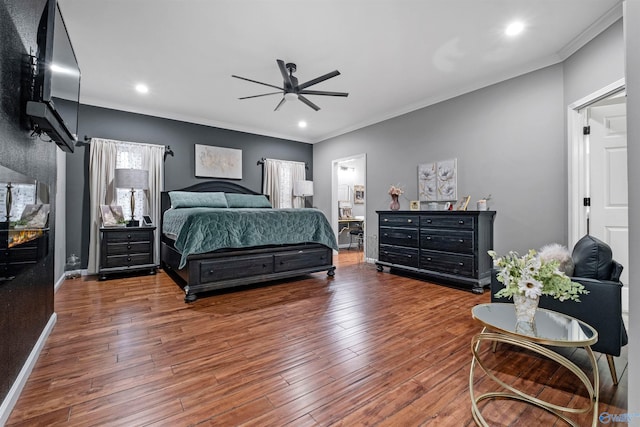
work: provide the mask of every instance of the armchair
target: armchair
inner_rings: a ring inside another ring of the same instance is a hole
[[[560,301],[548,296],[543,295],[540,299],[539,307],[563,313],[588,323],[598,332],[598,342],[592,346],[593,350],[606,355],[614,385],[619,384],[613,358],[620,355],[622,347],[628,343],[628,336],[622,318],[621,293],[622,284],[619,280],[623,267],[613,259],[610,247],[605,243],[588,234],[578,241],[574,247],[572,254],[572,258],[574,262],[574,271],[571,279],[576,282],[581,283],[589,293],[580,296],[580,302],[568,301]],[[504,285],[497,280],[494,269],[491,284],[491,302],[513,302],[509,299],[495,297],[495,293],[499,291]]]

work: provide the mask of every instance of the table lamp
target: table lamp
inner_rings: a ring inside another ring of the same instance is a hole
[[[299,181],[295,181],[293,187],[293,195],[299,197],[305,198],[305,206],[306,204],[306,196],[313,196],[313,181],[307,180],[301,180]]]
[[[134,219],[135,205],[135,191],[139,189],[143,190],[148,189],[148,170],[132,169],[115,169],[115,186],[118,188],[125,188],[130,189],[131,194],[130,198],[131,218],[127,225],[129,227],[138,227],[140,222]]]

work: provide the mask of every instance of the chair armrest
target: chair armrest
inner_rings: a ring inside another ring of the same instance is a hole
[[[619,357],[621,347],[627,344],[628,339],[622,318],[621,295],[622,283],[614,281],[602,281],[594,279],[575,277],[571,277],[572,281],[582,284],[589,293],[580,296],[580,302],[570,301],[561,301],[548,297],[543,297],[540,301],[540,307],[549,309],[569,315],[585,322],[598,331],[598,342],[592,346],[592,350]]]

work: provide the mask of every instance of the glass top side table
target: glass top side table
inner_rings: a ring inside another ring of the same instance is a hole
[[[477,405],[482,400],[498,398],[505,398],[519,400],[539,407],[557,416],[571,426],[578,425],[566,415],[584,413],[593,410],[592,426],[596,426],[598,422],[598,401],[599,379],[597,363],[590,346],[598,341],[597,331],[584,322],[567,315],[544,309],[537,308],[533,324],[517,323],[514,304],[498,303],[478,304],[472,308],[472,317],[484,326],[482,331],[474,336],[471,343],[472,355],[469,384],[473,418],[477,425],[488,426]],[[489,341],[493,343],[503,342],[533,351],[558,363],[574,374],[584,385],[589,395],[589,403],[586,407],[574,408],[557,405],[537,398],[523,392],[497,378],[495,374],[484,366],[480,357],[479,348],[482,341]],[[593,384],[582,369],[570,360],[545,346],[566,347],[578,347],[586,349],[593,372]],[[474,373],[477,364],[489,378],[506,390],[505,392],[492,392],[483,394],[476,397],[474,391]]]

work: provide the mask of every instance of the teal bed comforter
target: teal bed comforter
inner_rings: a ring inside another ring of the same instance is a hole
[[[307,243],[319,243],[338,251],[334,232],[325,216],[320,210],[312,208],[293,209],[231,208],[197,208],[170,209],[165,212],[163,220],[163,233],[176,236],[175,247],[181,254],[180,268],[184,268],[188,256],[192,254],[200,254],[224,248],[242,248],[269,245],[277,245]]]

